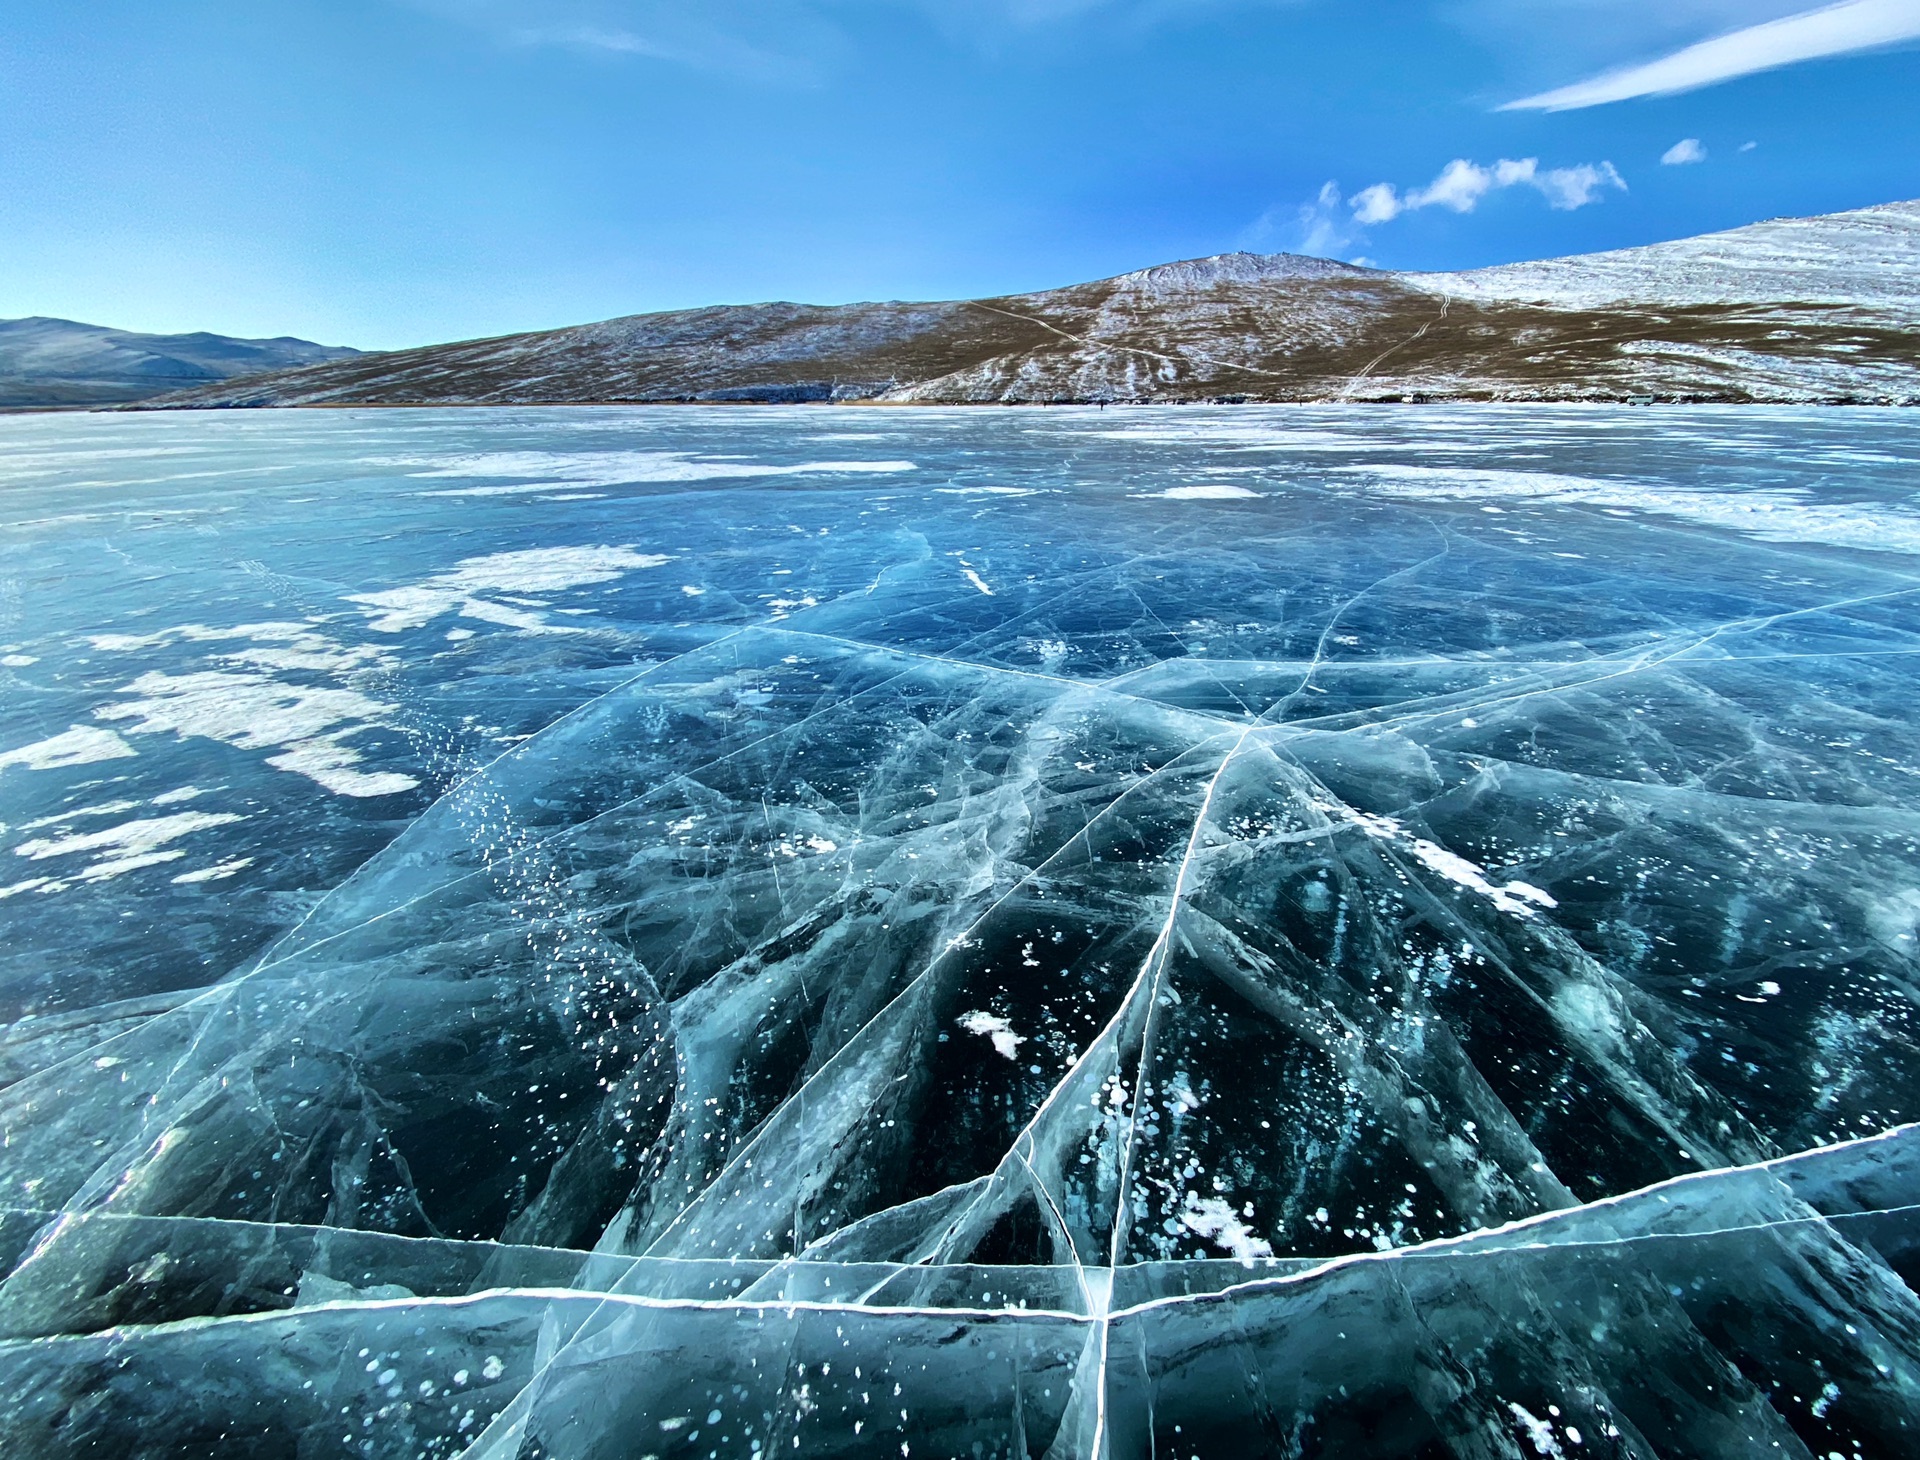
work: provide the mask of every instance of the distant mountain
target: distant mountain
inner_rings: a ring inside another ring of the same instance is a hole
[[[1233,254],[1167,265],[1059,290],[960,302],[728,306],[636,316],[559,330],[356,357],[168,397],[165,406],[865,400],[904,403],[1399,399],[1587,400],[1628,399],[1920,403],[1920,201],[1760,225],[1650,247],[1459,273],[1391,273],[1296,256]]]
[[[291,338],[241,339],[205,333],[174,335],[140,334],[60,319],[31,317],[0,321],[0,406],[90,405],[136,401],[191,386],[352,357],[360,352]]]

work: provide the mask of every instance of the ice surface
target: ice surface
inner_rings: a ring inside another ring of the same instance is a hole
[[[1920,1447],[1920,847],[1913,507],[1920,424],[1879,412],[1198,409],[1002,412],[588,410],[7,420],[0,609],[0,1000],[0,1434],[35,1455],[1187,1457],[1896,1456]],[[595,485],[590,499],[437,495],[518,477]]]

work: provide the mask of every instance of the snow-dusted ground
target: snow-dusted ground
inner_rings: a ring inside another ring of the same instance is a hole
[[[1825,216],[1773,220],[1724,232],[1643,247],[1454,273],[1402,273],[1394,277],[1411,286],[1457,300],[1538,303],[1564,309],[1604,309],[1615,305],[1830,304],[1884,317],[1908,328],[1920,328],[1920,201],[1891,204]]]

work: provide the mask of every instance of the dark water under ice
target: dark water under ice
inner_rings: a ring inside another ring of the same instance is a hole
[[[28,1456],[720,1457],[1893,1457],[1920,1453],[1920,722],[1920,417],[1888,411],[1359,408],[396,411],[0,418],[0,1446]]]

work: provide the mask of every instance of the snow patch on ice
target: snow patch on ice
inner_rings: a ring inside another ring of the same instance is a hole
[[[477,477],[522,477],[536,480],[507,485],[439,489],[427,495],[482,497],[539,493],[572,486],[601,486],[755,478],[812,474],[873,473],[889,474],[916,470],[912,461],[822,461],[780,465],[708,458],[685,452],[629,451],[564,453],[513,450],[435,457],[381,459],[377,464],[426,467],[409,474],[418,479]]]
[[[140,698],[96,710],[101,719],[128,722],[129,734],[170,732],[178,736],[208,738],[245,750],[281,749],[267,764],[307,777],[336,794],[357,797],[383,796],[415,788],[415,778],[394,772],[367,773],[356,769],[361,759],[358,751],[341,743],[345,738],[386,722],[397,709],[349,689],[289,684],[256,674],[204,671],[175,675],[156,671],[141,675],[123,690]]]
[[[1502,911],[1524,919],[1538,916],[1538,910],[1558,907],[1557,900],[1543,889],[1517,880],[1495,885],[1480,866],[1436,843],[1413,835],[1393,817],[1363,812],[1331,803],[1315,802],[1316,809],[1337,821],[1355,825],[1376,839],[1402,845],[1425,867],[1450,881],[1484,896]]]
[[[170,880],[176,884],[191,885],[229,878],[252,864],[255,860],[250,857],[242,857],[176,876]]]
[[[0,753],[0,770],[19,764],[30,770],[43,771],[137,756],[136,750],[114,731],[74,724],[67,731],[30,744]]]
[[[1255,1259],[1272,1257],[1274,1253],[1270,1243],[1253,1232],[1244,1221],[1223,1198],[1216,1196],[1203,1198],[1188,1190],[1179,1219],[1188,1229],[1219,1246],[1244,1264],[1251,1266]]]
[[[87,807],[81,807],[22,823],[20,831],[33,831],[94,817],[122,814],[139,806],[139,801],[122,799]]]
[[[363,668],[391,668],[395,662],[383,646],[344,644],[320,632],[319,621],[273,621],[216,627],[195,623],[180,624],[144,635],[109,634],[89,635],[87,641],[94,649],[107,652],[136,652],[182,643],[237,643],[241,646],[214,656],[221,662],[273,670],[298,670],[336,674]]]
[[[983,1011],[971,1011],[960,1016],[957,1023],[969,1033],[988,1038],[997,1052],[1009,1061],[1017,1060],[1019,1047],[1027,1038],[1014,1032],[1010,1023],[1003,1017]]]
[[[1654,483],[1508,470],[1475,470],[1381,463],[1334,469],[1360,479],[1363,489],[1376,494],[1422,500],[1480,501],[1488,498],[1595,507],[1610,511],[1652,513],[1771,541],[1813,543],[1920,555],[1920,513],[1872,503],[1820,503],[1798,489],[1759,489],[1744,492],[1716,491]]]
[[[136,820],[97,832],[26,841],[13,849],[16,855],[36,861],[92,853],[106,853],[74,874],[84,881],[104,881],[143,867],[176,860],[187,855],[184,849],[161,850],[171,842],[195,832],[244,820],[243,816],[232,813],[181,812],[171,816]]]
[[[548,593],[616,581],[630,571],[658,567],[674,560],[671,555],[638,552],[626,545],[543,548],[504,552],[461,560],[454,568],[415,585],[347,596],[372,619],[371,627],[378,632],[396,633],[420,627],[449,613],[535,632],[581,632],[569,627],[549,624],[536,614],[522,612],[481,596],[488,593]]]
[[[1538,1418],[1518,1402],[1509,1402],[1508,1408],[1523,1429],[1538,1455],[1549,1457],[1562,1457],[1565,1453],[1559,1443],[1551,1424]]]
[[[1175,419],[1083,433],[1105,439],[1172,445],[1209,445],[1233,451],[1278,451],[1356,454],[1369,451],[1400,450],[1430,456],[1437,450],[1449,455],[1482,453],[1498,449],[1511,449],[1512,435],[1500,446],[1468,440],[1462,435],[1452,435],[1443,443],[1410,443],[1398,448],[1366,433],[1324,429],[1302,429],[1279,426],[1255,416],[1237,420],[1231,412],[1210,417],[1181,415]]]
[[[1474,891],[1487,898],[1503,911],[1516,916],[1533,917],[1538,907],[1557,907],[1556,900],[1539,888],[1517,881],[1498,886],[1491,883],[1482,869],[1472,862],[1435,843],[1419,838],[1407,838],[1409,849],[1423,865],[1458,885]]]
[[[1229,500],[1257,498],[1260,494],[1249,489],[1230,484],[1217,483],[1190,485],[1171,488],[1155,493],[1138,493],[1132,495],[1179,501],[1198,500]]]
[[[130,653],[178,643],[236,644],[210,657],[219,668],[182,673],[148,672],[121,690],[141,698],[95,710],[101,720],[130,721],[129,734],[171,732],[212,739],[246,750],[280,748],[268,764],[306,776],[336,794],[358,797],[388,795],[416,787],[415,778],[397,773],[368,773],[357,769],[361,756],[341,741],[375,725],[390,724],[398,709],[348,688],[290,681],[282,675],[322,675],[337,679],[371,669],[390,669],[396,662],[385,646],[345,644],[320,632],[316,621],[253,623],[221,628],[186,623],[145,635],[99,635],[92,638],[95,649]],[[183,787],[176,797],[199,793]]]

